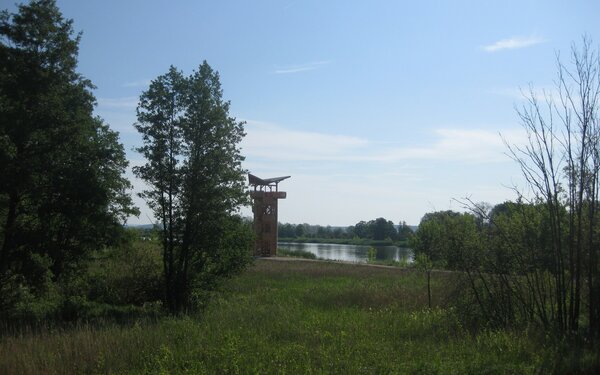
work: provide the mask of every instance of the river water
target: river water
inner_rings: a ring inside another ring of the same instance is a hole
[[[348,261],[353,262],[366,263],[368,259],[368,249],[372,246],[357,245],[330,244],[322,243],[297,243],[279,242],[277,247],[293,251],[302,250],[310,252],[322,259]],[[413,260],[413,251],[408,248],[403,248],[395,246],[373,246],[377,250],[376,255],[376,259],[381,261],[390,260],[400,261],[404,259],[411,264]]]

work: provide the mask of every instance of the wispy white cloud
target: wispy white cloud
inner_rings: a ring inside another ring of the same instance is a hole
[[[400,148],[391,149],[374,157],[375,160],[385,161],[416,160],[450,161],[474,163],[478,164],[509,161],[505,154],[506,148],[502,139],[503,138],[509,143],[521,144],[526,138],[521,130],[509,129],[502,131],[502,137],[500,133],[487,130],[443,129],[437,129],[430,144],[418,147]]]
[[[259,158],[273,158],[281,160],[341,160],[350,155],[361,152],[368,143],[366,140],[356,137],[292,130],[273,124],[251,120],[246,120],[247,135],[241,143],[245,153]]]
[[[292,65],[284,67],[278,68],[272,73],[277,74],[290,74],[314,70],[321,68],[331,63],[331,61],[328,60],[324,61],[319,61],[302,64],[296,65]]]
[[[99,108],[114,109],[136,109],[138,102],[138,97],[134,96],[128,96],[130,97],[110,98],[98,98],[97,100]]]
[[[123,83],[121,87],[128,88],[146,87],[150,85],[151,81],[150,79],[144,79],[140,80]]]
[[[502,50],[523,48],[546,42],[544,38],[537,36],[517,36],[507,39],[503,39],[491,44],[481,47],[487,52],[496,52]]]
[[[436,129],[427,142],[419,146],[404,147],[381,143],[358,137],[291,130],[277,125],[254,121],[247,121],[247,135],[242,143],[243,153],[252,159],[257,158],[275,161],[336,162],[392,162],[426,160],[483,163],[506,161],[509,159],[504,155],[505,147],[500,133],[487,130]],[[520,130],[509,129],[502,132],[503,137],[512,143],[519,143],[525,138]]]

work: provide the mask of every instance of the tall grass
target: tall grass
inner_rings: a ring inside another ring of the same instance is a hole
[[[282,248],[278,248],[277,250],[277,254],[278,256],[287,257],[292,257],[308,259],[317,259],[316,255],[306,250],[299,249],[297,250],[291,250]]]
[[[473,334],[464,329],[460,318],[450,303],[457,283],[455,273],[432,273],[433,308],[428,310],[425,279],[421,273],[411,270],[320,262],[282,262],[258,260],[246,273],[228,282],[201,315],[195,317],[165,318],[157,322],[142,322],[127,327],[110,324],[100,328],[84,325],[72,329],[14,335],[0,339],[0,373],[30,374],[47,373],[219,373],[240,374],[311,373],[368,374],[391,373],[489,374],[549,372],[577,368],[582,371],[593,369],[598,363],[598,354],[588,351],[581,352],[586,363],[567,358],[558,365],[555,349],[525,332],[485,331]]]

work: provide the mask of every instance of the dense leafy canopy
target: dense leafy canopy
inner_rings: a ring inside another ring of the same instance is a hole
[[[192,302],[194,285],[209,286],[214,278],[235,271],[245,264],[250,253],[251,238],[247,228],[234,215],[239,206],[247,202],[247,195],[245,191],[245,172],[241,167],[242,157],[238,146],[244,134],[243,124],[228,115],[229,103],[223,100],[218,74],[205,62],[188,78],[172,66],[167,73],[156,78],[141,96],[137,112],[138,122],[135,126],[142,135],[145,144],[137,150],[147,159],[147,163],[134,169],[135,173],[150,186],[141,194],[153,210],[162,230],[162,237],[167,306],[173,314],[189,307]]]
[[[451,269],[462,269],[467,259],[477,253],[477,250],[481,248],[479,238],[478,228],[476,219],[473,215],[460,213],[452,211],[440,211],[427,214],[423,217],[416,233],[410,244],[416,253],[425,253],[434,264],[447,267]]]
[[[0,175],[0,265],[1,307],[9,308],[19,300],[19,293],[43,294],[52,281],[59,281],[77,271],[90,252],[114,241],[122,229],[123,220],[136,211],[127,192],[131,185],[123,176],[127,163],[122,145],[118,143],[118,135],[93,114],[95,99],[92,93],[93,85],[76,71],[78,47],[80,35],[73,35],[72,20],[64,20],[53,0],[42,0],[19,6],[17,14],[0,13]]]

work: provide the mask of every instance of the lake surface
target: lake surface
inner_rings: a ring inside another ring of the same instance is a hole
[[[372,246],[359,245],[330,244],[322,243],[299,243],[279,242],[278,247],[292,251],[299,250],[309,251],[314,254],[319,258],[331,260],[337,260],[364,263],[368,261],[368,249]],[[408,263],[412,263],[413,259],[413,251],[408,248],[403,248],[395,246],[373,246],[377,250],[376,257],[377,260],[392,260],[399,261],[405,258]]]

